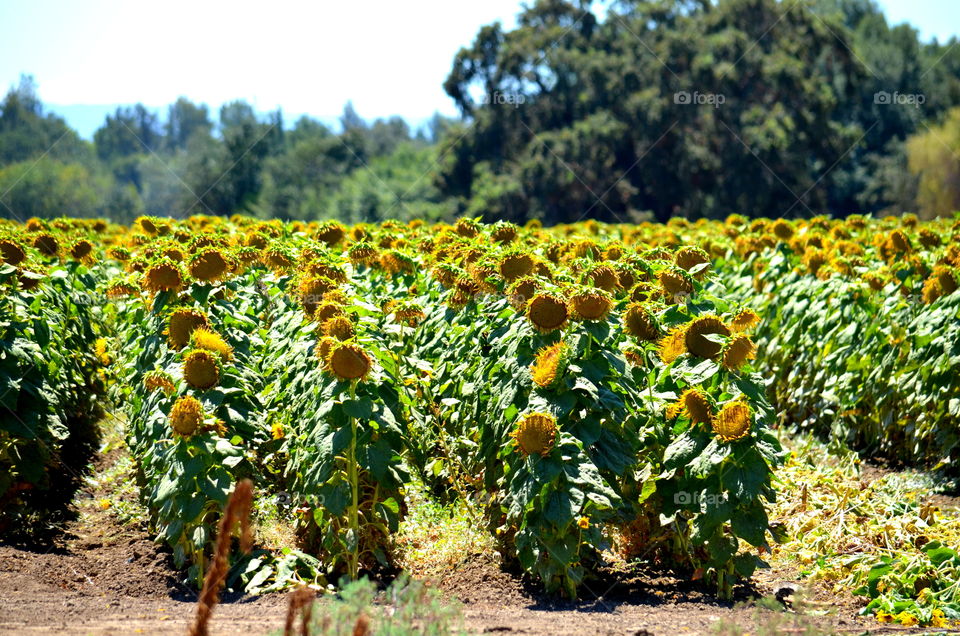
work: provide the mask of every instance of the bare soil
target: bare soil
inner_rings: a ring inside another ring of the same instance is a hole
[[[105,494],[87,489],[78,493],[76,518],[47,547],[0,546],[0,634],[66,634],[71,635],[184,634],[196,610],[196,593],[182,583],[183,575],[173,568],[169,552],[154,543],[145,529],[121,525],[110,511],[101,509],[95,501]],[[757,626],[775,616],[770,611],[756,609],[743,601],[775,594],[786,582],[798,583],[795,572],[760,572],[750,587],[737,590],[737,603],[717,602],[694,582],[640,573],[628,576],[613,574],[585,582],[583,599],[574,602],[555,600],[490,561],[478,558],[467,562],[448,575],[433,582],[451,602],[460,603],[466,628],[473,633],[547,634],[584,636],[589,634],[670,635],[711,633],[720,622],[739,624],[742,633],[756,633]],[[283,628],[287,599],[284,593],[259,597],[226,598],[215,610],[211,634],[266,634]],[[856,616],[861,604],[850,596],[839,596],[816,587],[804,591],[812,606],[825,616],[796,617],[797,625],[781,633],[802,633],[802,626],[812,624],[834,632],[859,633],[879,627],[875,622]],[[101,458],[95,470],[116,459],[111,456]],[[778,613],[780,620],[795,620]]]

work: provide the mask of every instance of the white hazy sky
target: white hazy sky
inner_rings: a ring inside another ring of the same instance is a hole
[[[456,110],[441,88],[457,49],[470,43],[480,26],[498,19],[511,26],[522,2],[515,0],[368,0],[296,2],[277,0],[269,3],[168,0],[161,4],[126,0],[0,0],[0,87],[16,83],[21,72],[35,75],[43,102],[55,105],[98,105],[142,103],[152,107],[165,106],[181,95],[215,106],[242,97],[264,112],[281,106],[286,113],[306,113],[326,119],[338,115],[347,100],[352,100],[358,112],[366,118],[398,114],[413,122],[423,120],[436,111],[452,115]],[[960,0],[880,0],[892,23],[911,21],[925,38],[938,37],[943,41],[960,30]]]

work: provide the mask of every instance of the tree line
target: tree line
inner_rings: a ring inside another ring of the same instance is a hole
[[[960,48],[956,42],[924,42],[910,25],[891,26],[874,0],[614,0],[600,9],[588,0],[538,0],[522,10],[512,31],[497,23],[482,27],[471,44],[457,54],[443,87],[462,113],[456,120],[435,116],[428,126],[416,131],[400,118],[364,121],[348,103],[336,128],[303,116],[289,126],[280,111],[260,115],[243,100],[226,104],[216,112],[181,97],[162,116],[141,105],[118,108],[87,142],[43,107],[28,76],[0,102],[0,215],[16,218],[70,214],[127,221],[141,214],[171,215],[243,213],[288,219],[377,222],[387,218],[440,220],[465,215],[522,222],[535,217],[547,224],[593,218],[608,221],[726,216],[735,212],[749,216],[916,212],[926,217],[960,210]]]

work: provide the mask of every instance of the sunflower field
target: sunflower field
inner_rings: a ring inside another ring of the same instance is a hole
[[[414,482],[442,501],[483,500],[483,522],[504,556],[552,591],[575,597],[579,585],[603,567],[610,552],[702,578],[727,599],[735,582],[751,576],[778,534],[768,518],[777,470],[786,458],[771,427],[788,424],[844,437],[861,448],[917,464],[955,466],[960,423],[960,316],[958,223],[918,223],[915,218],[703,221],[611,226],[590,222],[547,228],[461,219],[455,225],[306,223],[196,216],[183,220],[142,217],[130,227],[73,218],[0,225],[3,409],[0,448],[0,528],[14,527],[39,510],[40,494],[75,472],[71,449],[96,439],[93,424],[106,408],[121,413],[151,527],[197,581],[204,577],[218,516],[237,481],[250,477],[263,498],[283,494],[296,531],[298,550],[238,557],[232,580],[252,590],[304,579],[318,582],[394,566],[393,536],[408,510],[406,494]]]

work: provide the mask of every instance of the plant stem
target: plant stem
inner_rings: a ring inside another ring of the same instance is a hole
[[[359,480],[356,454],[357,438],[357,423],[356,418],[350,417],[351,435],[347,459],[348,479],[351,487],[352,501],[349,513],[349,528],[353,536],[349,559],[349,577],[354,581],[358,579],[359,559],[359,522],[358,518],[359,504]],[[350,399],[354,401],[356,392],[356,382],[350,382]]]

